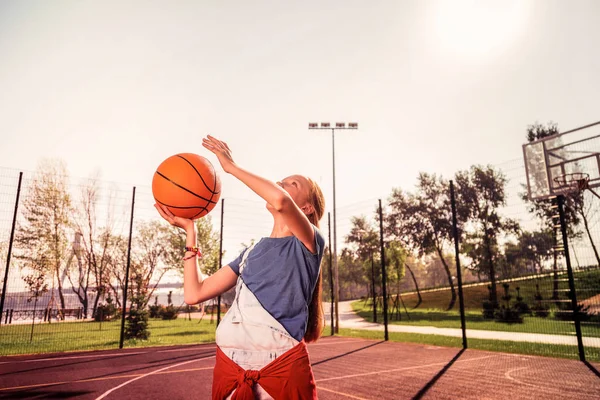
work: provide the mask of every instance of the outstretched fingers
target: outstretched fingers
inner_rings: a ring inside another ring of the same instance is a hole
[[[172,213],[165,207],[156,203],[154,205],[157,210],[162,217],[170,223],[173,224],[174,220],[174,217]]]

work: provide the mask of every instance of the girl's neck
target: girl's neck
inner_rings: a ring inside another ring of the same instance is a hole
[[[288,227],[281,219],[277,218],[276,217],[274,223],[270,237],[273,238],[280,238],[284,237],[291,236],[293,235],[289,228]]]

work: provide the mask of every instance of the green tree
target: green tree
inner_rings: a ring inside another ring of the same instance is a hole
[[[396,293],[400,295],[400,284],[405,275],[405,264],[407,257],[407,251],[404,249],[399,241],[388,241],[385,248],[386,268],[391,281],[395,281],[397,285],[397,289]]]
[[[22,217],[15,235],[15,257],[22,262],[24,267],[33,267],[45,270],[57,283],[61,309],[65,309],[65,299],[63,291],[64,268],[69,254],[69,243],[67,238],[71,228],[70,216],[73,210],[70,196],[68,192],[68,176],[65,164],[59,160],[45,160],[39,164],[34,177],[27,187],[22,205]]]
[[[406,193],[399,189],[394,189],[389,199],[389,205],[390,211],[385,218],[386,222],[386,235],[408,244],[409,248],[420,256],[424,256],[434,253],[438,256],[444,268],[451,293],[451,299],[448,306],[448,311],[454,307],[457,297],[451,271],[443,252],[452,242],[452,218],[448,182],[441,177],[434,174],[420,173],[418,179],[415,193]],[[460,217],[459,222],[464,220]]]
[[[125,339],[136,339],[147,340],[150,335],[148,328],[149,313],[146,307],[150,297],[143,269],[140,265],[135,265],[133,269],[133,273],[131,279],[132,283],[129,294],[130,309],[126,320],[127,322],[124,333]]]
[[[351,244],[355,246],[354,256],[351,260],[347,258],[346,262],[350,266],[354,267],[353,263],[356,262],[361,265],[361,268],[351,268],[354,273],[361,271],[365,282],[370,282],[374,281],[372,285],[381,284],[381,270],[379,252],[379,233],[367,219],[365,216],[351,218],[352,227],[345,239],[346,243]],[[361,280],[358,276],[354,276],[352,280],[357,283]],[[373,292],[376,292],[375,287],[372,287]]]
[[[468,170],[457,172],[455,177],[457,189],[457,200],[468,212],[468,222],[474,231],[466,235],[466,239],[463,243],[463,248],[468,256],[473,260],[472,268],[489,277],[491,284],[491,300],[494,307],[498,305],[496,281],[497,276],[496,265],[500,256],[498,241],[499,236],[517,234],[519,230],[518,222],[500,215],[499,208],[506,205],[505,187],[507,182],[505,176],[499,171],[490,166],[485,166],[474,165]]]
[[[173,226],[166,225],[159,221],[145,221],[139,223],[135,237],[134,246],[132,249],[131,271],[139,282],[135,284],[138,289],[138,296],[142,293],[145,298],[144,308],[159,284],[163,276],[170,270],[176,270],[180,266],[171,264],[169,258],[172,251],[172,244],[171,240],[173,231]],[[181,258],[178,263],[182,263]],[[144,290],[140,291],[143,286]],[[142,304],[141,300],[138,301]]]
[[[26,300],[29,302],[34,301],[34,306],[32,316],[32,323],[30,337],[30,342],[32,341],[33,337],[36,313],[38,300],[42,295],[48,291],[48,287],[45,268],[36,268],[29,274],[23,277],[22,278],[26,285],[30,293],[30,297]]]

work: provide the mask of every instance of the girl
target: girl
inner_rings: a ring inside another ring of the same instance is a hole
[[[316,387],[305,343],[315,341],[320,337],[324,322],[321,304],[321,274],[320,267],[325,241],[317,226],[324,213],[324,197],[318,185],[310,179],[296,174],[275,183],[247,171],[237,165],[227,144],[209,135],[203,141],[203,146],[216,155],[224,171],[236,177],[265,200],[274,222],[271,234],[244,251],[234,260],[206,279],[202,279],[197,266],[196,231],[194,221],[173,216],[168,209],[155,205],[160,215],[170,223],[185,230],[187,235],[184,263],[184,297],[187,304],[196,304],[215,297],[236,286],[235,300],[216,331],[217,353],[213,379],[212,399],[317,399]]]

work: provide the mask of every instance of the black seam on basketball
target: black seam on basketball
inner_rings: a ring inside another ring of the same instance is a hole
[[[204,180],[202,176],[191,162],[184,157],[180,155],[178,155],[176,156],[186,161],[194,170],[200,178],[207,190],[208,190],[212,193],[214,193],[214,189],[211,190],[210,188]],[[214,166],[213,168],[213,175],[215,178],[215,182],[216,180],[216,176],[214,173]]]
[[[160,201],[161,200],[155,200],[159,203],[167,207],[179,209],[193,209],[197,208],[206,209],[206,207],[204,206],[176,206],[170,205]]]
[[[205,206],[201,211],[194,215],[191,219],[194,219],[203,212],[208,210],[206,208]],[[208,212],[207,213],[208,215]]]
[[[158,171],[156,171],[156,175],[157,174],[164,179],[168,181],[174,185],[180,188],[197,197],[210,203],[212,203],[217,204],[211,200],[199,195],[180,185],[170,179]]]

